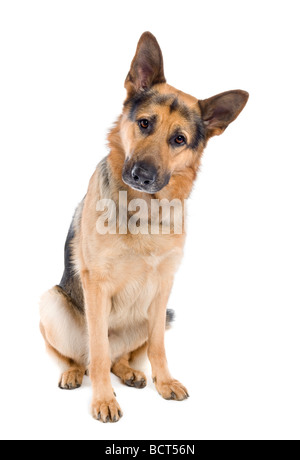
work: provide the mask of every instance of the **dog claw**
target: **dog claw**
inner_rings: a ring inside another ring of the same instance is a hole
[[[142,380],[134,382],[134,386],[139,389],[141,389],[145,387],[146,386],[146,382],[145,379],[142,379]]]
[[[138,389],[141,389],[146,387],[147,383],[146,378],[139,374],[135,375],[135,374],[129,379],[127,379],[123,381],[126,385],[130,387],[134,387]]]
[[[164,399],[169,400],[181,401],[185,400],[189,397],[187,389],[178,381],[176,380],[172,380],[167,382],[166,383],[162,382],[157,383],[156,386],[158,392]]]
[[[114,399],[109,399],[101,401],[103,400],[96,401],[92,403],[92,414],[95,419],[99,422],[101,422],[105,424],[110,423],[116,423],[123,415],[121,410],[116,400]]]

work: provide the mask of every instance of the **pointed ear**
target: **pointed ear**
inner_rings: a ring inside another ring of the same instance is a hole
[[[138,44],[136,53],[131,65],[131,67],[125,82],[125,86],[129,94],[150,89],[154,84],[161,83],[165,83],[166,81],[164,73],[162,52],[156,39],[150,32],[145,32],[141,37]]]
[[[199,104],[203,121],[207,132],[207,139],[213,136],[222,134],[229,124],[236,119],[247,103],[249,95],[246,91],[239,90],[235,90],[222,93],[205,100],[200,100]]]

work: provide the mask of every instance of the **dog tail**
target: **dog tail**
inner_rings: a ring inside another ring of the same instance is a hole
[[[167,309],[166,320],[166,328],[169,329],[174,321],[175,321],[175,311],[171,309]]]

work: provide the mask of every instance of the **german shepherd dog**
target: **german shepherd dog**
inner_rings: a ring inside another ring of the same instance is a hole
[[[105,423],[116,422],[123,416],[111,383],[110,372],[115,373],[127,386],[144,389],[147,383],[145,374],[131,367],[132,359],[146,350],[152,367],[152,377],[158,392],[164,399],[182,401],[189,397],[186,387],[173,378],[168,368],[164,342],[166,326],[172,321],[173,314],[167,307],[175,273],[182,257],[185,238],[185,228],[180,234],[170,230],[169,234],[129,232],[101,233],[97,230],[97,220],[103,214],[98,205],[100,199],[109,199],[119,204],[119,192],[127,192],[127,200],[143,199],[148,205],[153,200],[179,200],[183,203],[189,196],[198,172],[203,151],[212,136],[219,135],[235,120],[246,104],[249,94],[241,90],[228,91],[207,99],[201,100],[178,90],[166,83],[161,49],[153,35],[147,31],[141,37],[125,83],[127,94],[122,113],[108,136],[110,152],[99,164],[90,181],[87,194],[76,210],[65,244],[65,271],[61,282],[43,295],[40,303],[41,329],[48,351],[58,359],[63,371],[59,384],[60,389],[72,390],[81,387],[85,373],[89,372],[93,388],[92,411],[94,418]],[[160,213],[159,228],[165,224]]]

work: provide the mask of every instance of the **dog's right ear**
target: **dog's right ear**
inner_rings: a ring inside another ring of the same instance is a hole
[[[125,87],[128,91],[128,95],[130,96],[137,92],[147,91],[149,89],[154,85],[160,83],[165,83],[166,81],[164,74],[163,57],[160,47],[155,37],[149,32],[145,32],[140,38],[135,56],[131,64],[131,67],[125,82]]]

